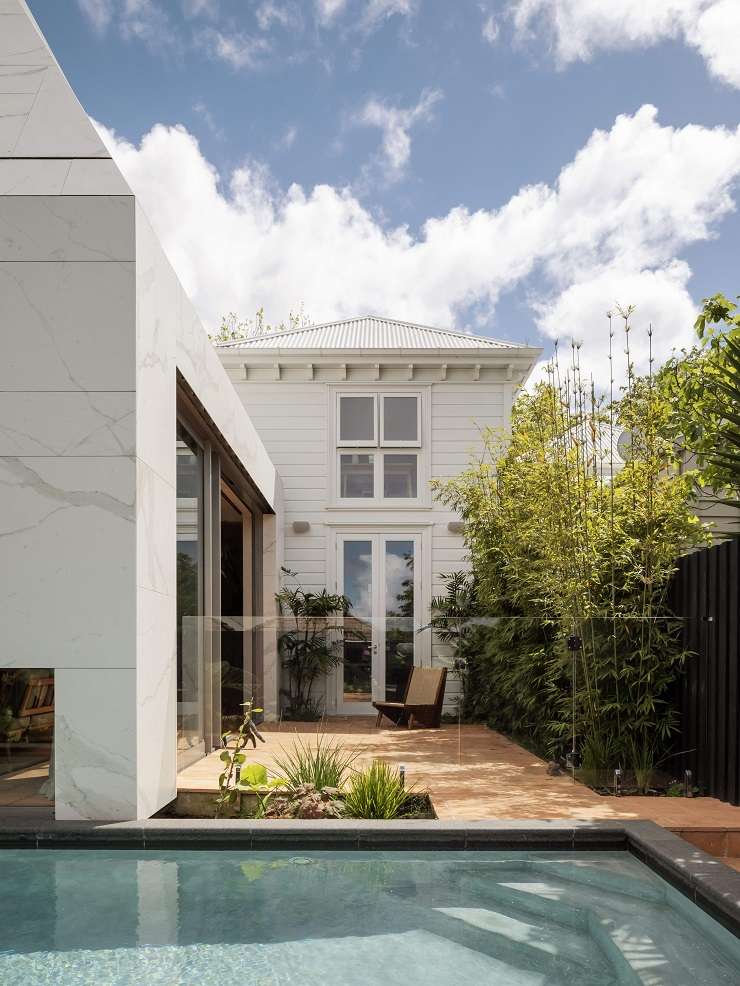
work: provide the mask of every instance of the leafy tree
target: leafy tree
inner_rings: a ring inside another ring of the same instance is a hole
[[[665,422],[665,433],[689,453],[695,455],[698,468],[696,475],[698,485],[709,488],[722,499],[729,494],[735,501],[740,494],[740,313],[737,305],[720,293],[703,301],[703,308],[695,322],[698,344],[669,360],[658,374],[658,385],[664,397],[669,413]]]
[[[667,597],[679,550],[704,542],[704,529],[691,510],[693,476],[675,472],[675,445],[661,430],[667,413],[664,396],[650,375],[636,380],[629,364],[627,390],[621,398],[606,402],[597,398],[592,384],[582,378],[575,346],[570,367],[562,371],[557,358],[549,368],[549,381],[518,397],[513,408],[511,434],[487,431],[484,455],[458,478],[434,484],[438,497],[463,515],[480,610],[492,619],[490,627],[477,644],[476,672],[480,689],[472,710],[507,731],[531,736],[544,751],[552,752],[566,740],[577,745],[592,767],[653,763],[666,751],[677,722],[670,692],[684,658],[679,627],[671,615]],[[614,434],[623,428],[631,435],[629,461],[614,475]],[[630,312],[623,315],[628,341]]]
[[[256,312],[253,319],[249,318],[242,320],[233,312],[223,317],[218,331],[208,337],[215,343],[232,342],[277,332],[291,330],[308,326],[312,323],[300,305],[297,313],[289,312],[287,323],[283,321],[279,323],[271,324],[265,321],[264,307],[260,307]]]

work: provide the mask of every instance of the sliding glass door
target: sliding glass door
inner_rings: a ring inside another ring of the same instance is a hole
[[[337,708],[341,714],[368,714],[372,712],[372,701],[401,700],[415,658],[416,630],[419,625],[419,594],[416,583],[415,569],[418,565],[420,546],[419,534],[338,534],[337,550],[338,588],[351,602],[350,612],[344,623],[342,663],[337,676]]]

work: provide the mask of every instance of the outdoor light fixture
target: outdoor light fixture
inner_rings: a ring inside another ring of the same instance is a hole
[[[619,797],[622,793],[622,772],[620,768],[616,768],[614,771],[614,796]]]
[[[405,788],[405,781],[406,767],[402,763],[399,767],[399,777],[401,788]]]
[[[292,529],[294,533],[298,534],[302,534],[306,533],[310,529],[310,525],[308,521],[299,521],[297,520],[292,522]]]
[[[692,771],[687,768],[684,772],[684,796],[687,798],[693,798]]]

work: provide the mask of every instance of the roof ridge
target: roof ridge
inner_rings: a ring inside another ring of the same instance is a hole
[[[263,341],[282,338],[328,327],[369,320],[396,324],[458,338],[473,339],[481,339],[493,344],[497,344],[510,347],[515,347],[519,344],[480,334],[418,323],[407,320],[372,314],[364,314],[326,321],[309,325],[279,330],[268,333],[216,343],[218,348],[236,348],[244,344],[248,345],[253,340]]]

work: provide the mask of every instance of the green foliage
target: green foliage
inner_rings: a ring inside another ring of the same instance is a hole
[[[669,412],[665,424],[665,433],[695,457],[699,470],[696,474],[697,484],[709,488],[722,499],[729,494],[734,502],[740,495],[740,340],[740,311],[735,303],[720,294],[704,300],[704,306],[695,324],[699,343],[669,360],[658,374],[658,384]]]
[[[347,632],[342,621],[338,618],[347,615],[350,609],[350,602],[344,595],[328,593],[324,588],[320,593],[307,592],[299,584],[295,587],[285,586],[275,597],[282,614],[291,618],[290,626],[279,636],[278,645],[284,667],[288,673],[287,706],[283,713],[286,718],[309,721],[320,718],[321,706],[311,697],[312,688],[316,680],[332,671],[342,661],[342,649],[337,639]],[[296,573],[283,569],[284,574],[294,578]]]
[[[233,747],[225,746],[220,755],[220,759],[224,764],[224,768],[218,778],[219,788],[219,793],[216,799],[215,817],[219,818],[223,811],[236,805],[239,795],[239,787],[238,778],[241,771],[245,770],[246,756],[244,750],[249,742],[255,743],[253,736],[258,735],[254,722],[254,715],[261,713],[263,709],[255,708],[251,700],[243,704],[244,713],[242,721],[237,731]],[[222,739],[226,745],[232,738],[231,733],[224,733]]]
[[[209,335],[210,340],[216,343],[237,341],[275,332],[287,331],[308,326],[312,321],[305,315],[302,304],[296,313],[290,312],[287,323],[283,322],[270,324],[265,321],[264,307],[260,307],[256,312],[253,319],[240,320],[236,314],[232,312],[222,318],[220,327],[216,333]]]
[[[274,758],[275,765],[289,787],[296,788],[309,784],[319,790],[326,788],[340,788],[351,766],[357,757],[359,751],[349,748],[343,748],[339,743],[333,742],[324,734],[320,733],[315,744],[305,743],[298,738],[293,748]]]
[[[469,712],[512,734],[528,734],[549,755],[574,737],[595,769],[606,761],[634,759],[635,748],[657,757],[668,745],[678,722],[670,693],[684,657],[679,626],[671,616],[667,595],[680,550],[703,543],[706,534],[691,510],[693,476],[675,473],[675,445],[663,429],[669,410],[652,376],[635,380],[629,358],[629,310],[623,316],[628,364],[628,386],[620,399],[601,400],[580,372],[578,347],[574,346],[569,368],[562,370],[557,356],[549,368],[549,381],[516,398],[510,435],[489,431],[484,436],[486,454],[455,480],[435,483],[436,496],[462,514],[475,580],[477,604],[490,619],[474,631],[477,651],[471,669]],[[630,460],[614,475],[615,435],[624,430],[630,435]],[[572,635],[581,643],[574,651],[566,645]]]
[[[371,819],[393,819],[401,816],[409,793],[404,789],[398,769],[384,762],[376,760],[366,770],[353,773],[345,794],[345,803],[346,813],[349,817]]]

